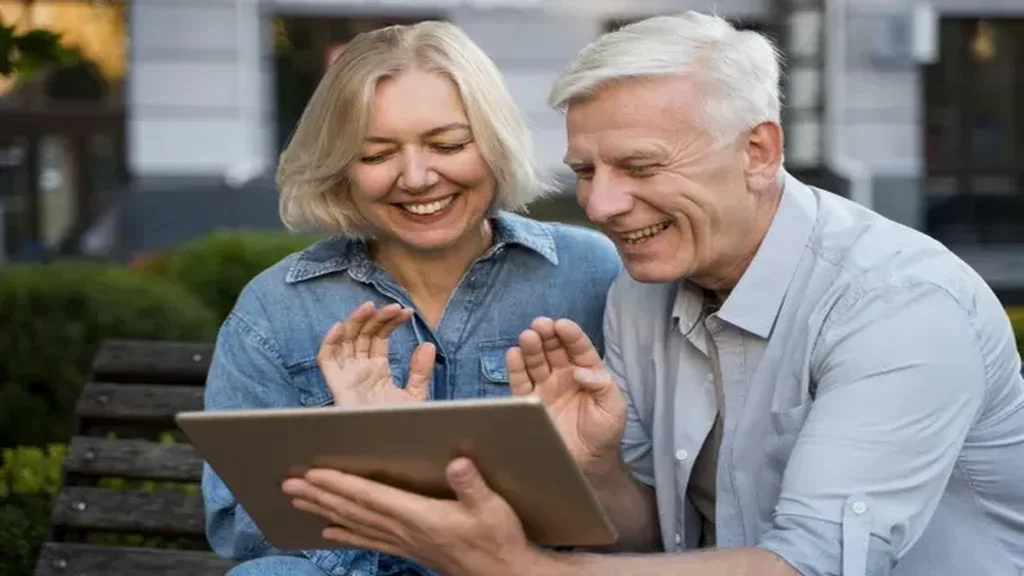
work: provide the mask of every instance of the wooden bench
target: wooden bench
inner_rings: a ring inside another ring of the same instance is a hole
[[[63,484],[52,514],[49,541],[43,544],[35,569],[35,576],[113,576],[171,574],[204,576],[222,575],[235,564],[213,555],[205,541],[203,504],[198,488],[203,462],[172,421],[178,411],[200,409],[213,344],[133,341],[104,341],[94,361],[91,379],[86,383],[76,407],[76,422],[62,471]],[[175,541],[178,549],[149,545],[103,544],[114,535],[127,535],[139,540],[156,537]],[[129,482],[152,481],[161,483],[156,490],[112,486],[111,478]],[[173,433],[179,443],[159,442],[160,434]]]

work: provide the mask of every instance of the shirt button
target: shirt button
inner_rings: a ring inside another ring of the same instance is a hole
[[[859,515],[864,514],[867,510],[867,505],[862,501],[856,501],[851,504],[851,509],[853,513]]]
[[[678,449],[675,453],[675,456],[678,461],[685,461],[688,456],[688,454],[686,450],[682,449]]]
[[[674,541],[677,546],[682,544],[682,538],[680,533],[675,533],[674,537]]]

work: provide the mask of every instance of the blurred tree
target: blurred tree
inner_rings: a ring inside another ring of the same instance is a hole
[[[36,29],[21,33],[17,32],[14,26],[0,21],[0,76],[11,77],[21,74],[29,74],[52,65],[61,66],[72,64],[76,59],[75,53],[62,45],[60,35],[48,30]]]

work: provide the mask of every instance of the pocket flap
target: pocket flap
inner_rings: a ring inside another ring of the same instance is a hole
[[[496,342],[482,343],[479,348],[481,371],[483,378],[489,382],[507,384],[509,380],[507,366],[505,357],[508,349],[516,343]]]

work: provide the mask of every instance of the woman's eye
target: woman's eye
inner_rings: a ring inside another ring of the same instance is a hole
[[[458,152],[462,150],[467,146],[466,142],[461,144],[434,144],[433,148],[439,152],[447,154],[450,154]]]
[[[375,155],[365,156],[360,158],[360,161],[365,164],[379,164],[383,162],[388,158],[389,154],[377,154]]]

